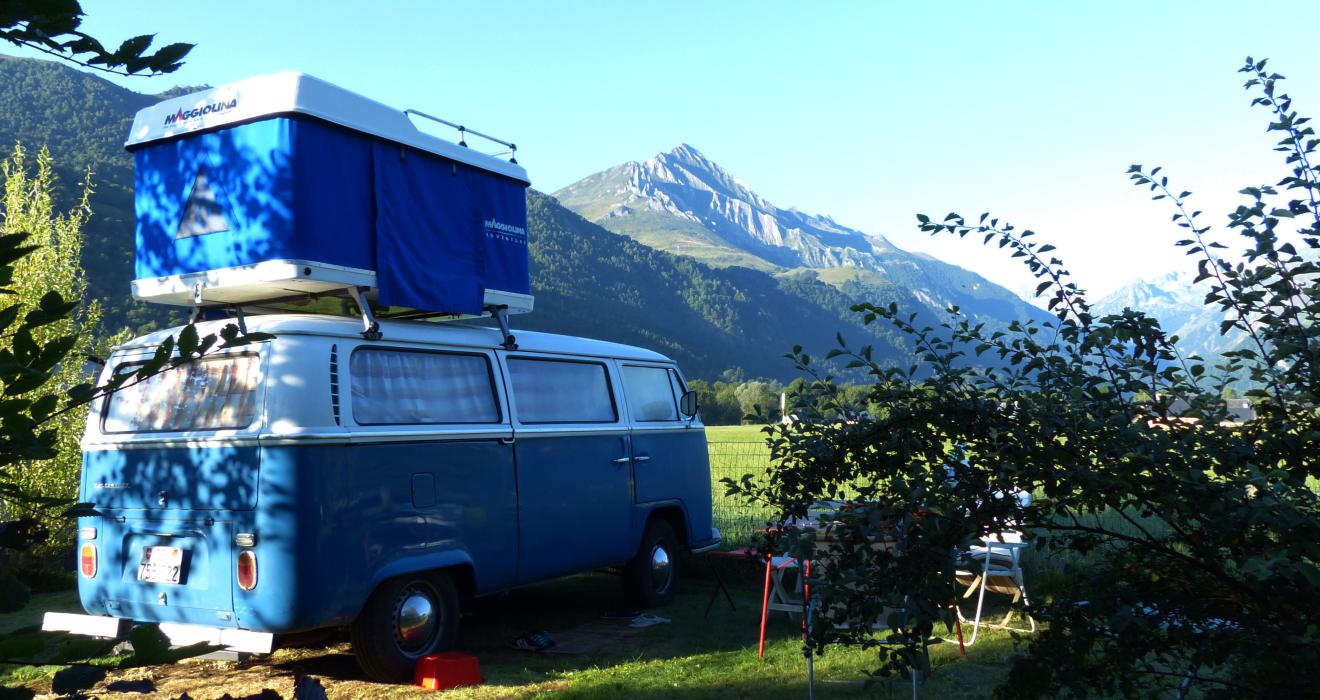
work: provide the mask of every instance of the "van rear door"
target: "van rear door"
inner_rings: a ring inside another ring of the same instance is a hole
[[[237,518],[249,519],[257,503],[261,447],[257,444],[265,399],[260,354],[254,349],[218,354],[127,384],[92,407],[84,442],[81,500],[92,503],[99,516],[80,519],[80,527],[94,527],[98,564],[94,577],[80,576],[80,597],[88,611],[147,621],[165,621],[224,626],[233,624],[233,545]],[[140,356],[118,356],[112,372],[136,372]]]

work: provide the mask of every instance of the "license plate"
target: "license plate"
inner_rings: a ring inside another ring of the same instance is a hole
[[[183,573],[183,550],[177,547],[151,546],[144,547],[137,575],[138,580],[150,582],[172,584],[179,584]]]

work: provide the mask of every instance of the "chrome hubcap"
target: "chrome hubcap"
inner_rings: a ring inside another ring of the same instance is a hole
[[[433,641],[437,627],[435,602],[427,592],[419,587],[410,587],[401,594],[395,609],[395,637],[400,649],[409,653],[415,653],[427,650]]]
[[[668,552],[663,545],[656,545],[653,550],[651,558],[651,573],[652,585],[655,592],[663,594],[668,590],[672,582],[673,569]]]

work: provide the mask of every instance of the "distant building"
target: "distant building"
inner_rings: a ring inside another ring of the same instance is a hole
[[[1239,425],[1254,420],[1255,416],[1254,408],[1248,399],[1240,398],[1224,399],[1229,417],[1222,423]],[[1181,397],[1174,397],[1169,403],[1169,412],[1171,416],[1180,417],[1191,408],[1190,403]],[[1161,396],[1156,400],[1163,400],[1167,397]]]
[[[1253,406],[1248,399],[1241,398],[1225,399],[1227,405],[1228,411],[1232,421],[1238,423],[1245,423],[1255,419],[1256,415]]]

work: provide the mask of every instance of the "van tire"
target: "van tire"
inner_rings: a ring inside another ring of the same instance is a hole
[[[351,636],[353,651],[362,670],[374,680],[394,683],[411,682],[418,659],[453,647],[456,643],[459,620],[459,597],[452,578],[446,571],[402,576],[385,581],[377,587],[352,625]],[[430,623],[420,634],[416,628],[406,630],[409,622],[417,623],[419,614],[428,610]]]
[[[679,578],[679,562],[680,546],[672,526],[663,517],[653,517],[648,524],[637,553],[625,566],[622,573],[622,582],[624,594],[631,604],[645,608],[665,605],[673,601]]]

